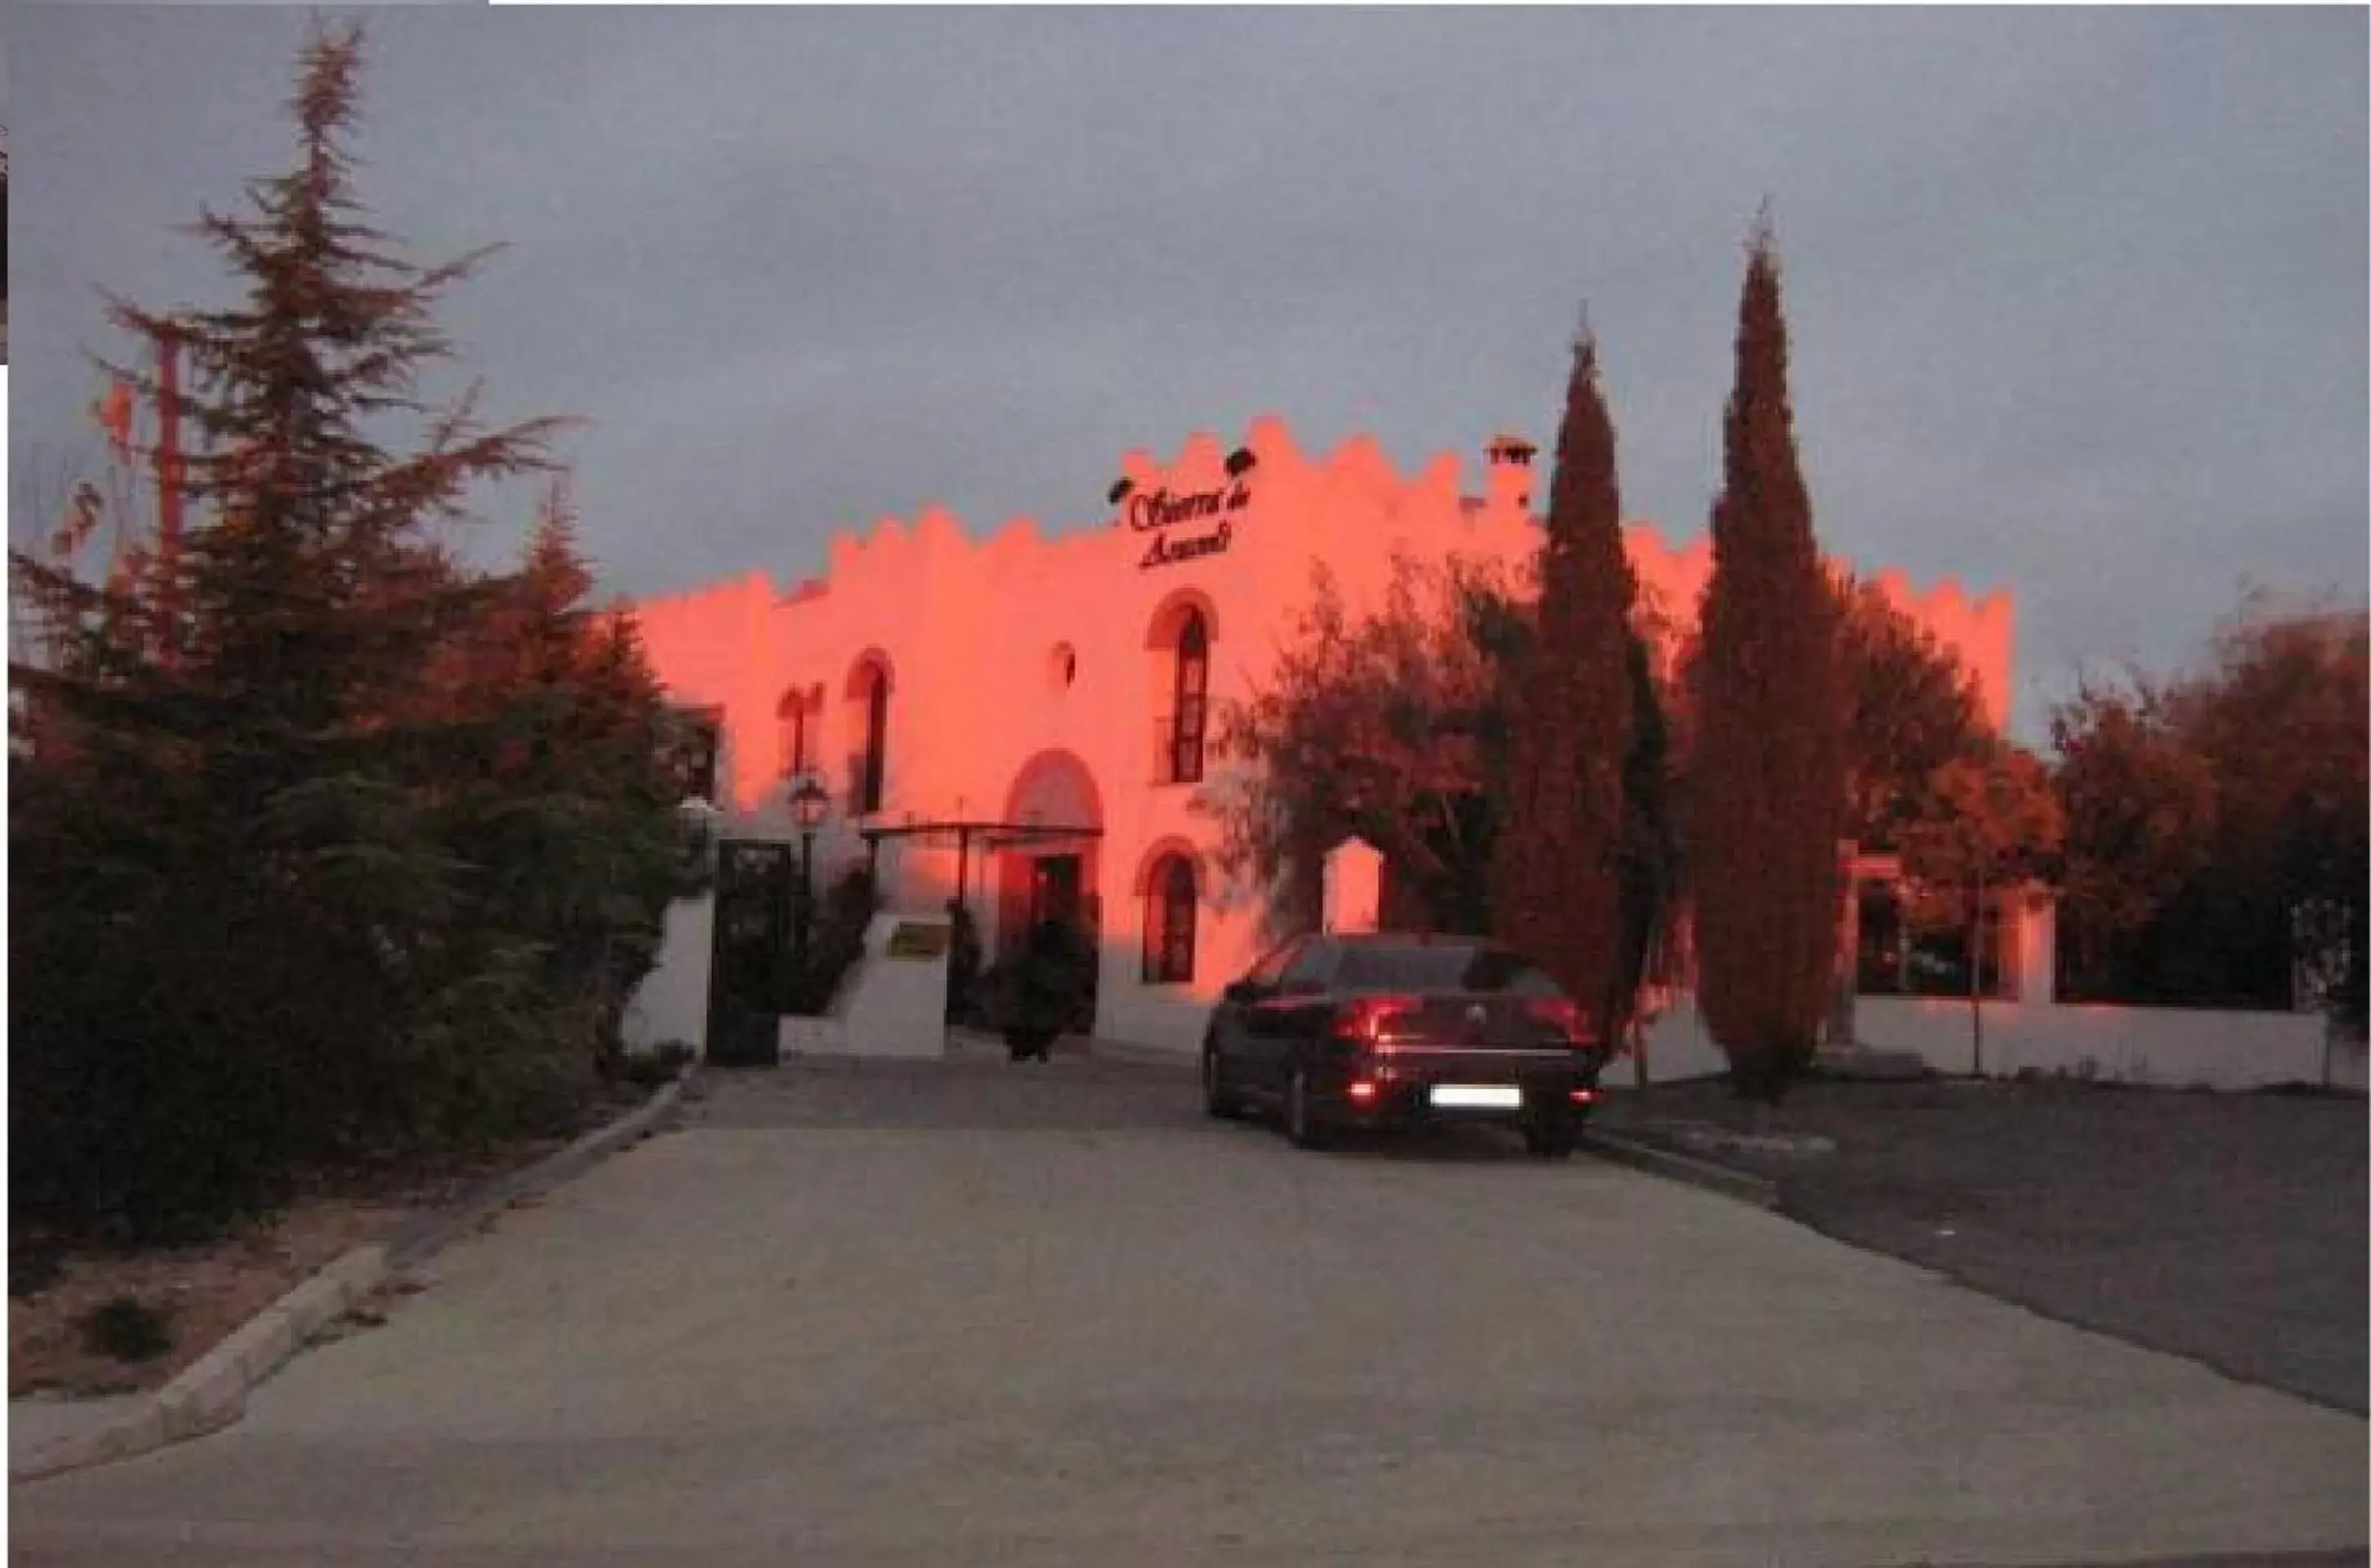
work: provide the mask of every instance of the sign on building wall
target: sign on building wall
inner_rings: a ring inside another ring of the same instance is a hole
[[[1151,535],[1139,564],[1141,570],[1224,552],[1232,540],[1233,515],[1248,505],[1247,487],[1242,480],[1209,491],[1174,494],[1165,488],[1147,494],[1131,494],[1126,498],[1125,519],[1131,531]]]
[[[951,928],[943,923],[900,922],[892,933],[887,948],[887,957],[893,959],[929,961],[940,958],[947,952],[950,943]]]

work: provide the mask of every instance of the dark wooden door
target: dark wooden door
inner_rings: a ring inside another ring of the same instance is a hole
[[[1071,1032],[1090,1032],[1093,1028],[1100,954],[1100,900],[1087,891],[1083,856],[1077,854],[1039,855],[1031,861],[1028,900],[1028,923],[1031,930],[1048,919],[1067,927],[1088,952],[1077,1007],[1066,1026]]]
[[[1078,854],[1042,855],[1033,861],[1029,916],[1031,927],[1049,919],[1076,928],[1081,924],[1082,862]]]

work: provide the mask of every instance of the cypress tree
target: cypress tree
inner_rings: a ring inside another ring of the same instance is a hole
[[[1633,726],[1625,762],[1623,830],[1615,859],[1618,912],[1604,1024],[1609,1043],[1620,1049],[1626,1041],[1666,928],[1677,887],[1679,854],[1674,808],[1671,737],[1647,639],[1634,626],[1626,636],[1626,666],[1632,697]]]
[[[1585,329],[1575,344],[1538,568],[1540,591],[1534,638],[1520,665],[1513,694],[1504,813],[1494,842],[1494,908],[1498,933],[1545,967],[1602,1028],[1628,1009],[1616,994],[1621,971],[1619,861],[1625,829],[1625,773],[1634,726],[1629,619],[1637,590],[1622,536],[1614,433],[1599,382],[1595,342]]]
[[[1734,388],[1726,412],[1724,485],[1712,511],[1714,568],[1704,596],[1687,853],[1695,921],[1699,1001],[1710,1032],[1730,1060],[1734,1085],[1745,1098],[1775,1103],[1814,1049],[1832,987],[1840,887],[1836,851],[1845,797],[1836,665],[1835,603],[1814,538],[1810,507],[1796,449],[1787,383],[1787,336],[1774,242],[1765,222],[1752,235],[1741,305]]]

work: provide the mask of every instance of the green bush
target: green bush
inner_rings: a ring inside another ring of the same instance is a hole
[[[978,1028],[985,1020],[983,951],[976,923],[966,907],[950,900],[951,933],[947,974],[946,1023]]]
[[[119,1295],[87,1314],[81,1321],[83,1342],[89,1351],[121,1362],[150,1361],[169,1353],[174,1342],[166,1314],[130,1296]]]
[[[1079,1026],[1081,1016],[1094,986],[1097,954],[1082,932],[1067,923],[1047,919],[1034,928],[1022,949],[991,971],[990,1015],[994,1025],[1015,1051],[1043,1048],[1062,1033]]]
[[[783,980],[779,991],[783,1013],[811,1017],[826,1012],[847,973],[862,957],[865,935],[881,903],[873,876],[868,867],[856,866],[844,873],[819,899],[808,933],[804,962],[795,951],[783,954]]]
[[[52,1238],[29,1234],[20,1226],[9,1240],[9,1295],[13,1299],[34,1296],[56,1283],[63,1274],[64,1252]]]

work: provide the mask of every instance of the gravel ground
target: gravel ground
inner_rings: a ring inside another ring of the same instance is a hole
[[[274,1215],[237,1225],[211,1244],[129,1253],[81,1252],[63,1259],[55,1278],[9,1302],[9,1391],[12,1400],[35,1396],[54,1400],[101,1399],[159,1388],[244,1323],[351,1248],[384,1239],[401,1224],[451,1206],[490,1180],[524,1167],[571,1141],[557,1136],[522,1141],[474,1156],[427,1157],[376,1174],[329,1181]],[[84,1320],[92,1310],[116,1297],[128,1297],[164,1314],[171,1349],[151,1359],[125,1362],[99,1353],[84,1342]],[[584,1107],[584,1128],[600,1124],[647,1098],[648,1089],[620,1086],[600,1092]]]
[[[1784,1213],[1828,1235],[1936,1269],[1966,1284],[2059,1318],[2200,1361],[2225,1373],[2359,1414],[2366,1411],[2366,1105],[2361,1098],[2193,1093],[2092,1086],[1934,1080],[1904,1084],[1813,1082],[1799,1086],[1770,1125],[1835,1141],[1833,1155],[1720,1154],[1719,1160],[1776,1179]],[[1667,1142],[1673,1121],[1751,1125],[1722,1083],[1700,1081],[1611,1095],[1599,1124]]]
[[[209,1245],[130,1255],[84,1256],[66,1260],[56,1282],[36,1295],[10,1301],[10,1399],[38,1394],[56,1399],[98,1398],[158,1388],[272,1302],[350,1249],[378,1237],[388,1226],[414,1211],[392,1204],[322,1198],[295,1205],[270,1221],[241,1225],[228,1237]],[[125,1362],[102,1354],[84,1342],[84,1319],[98,1307],[118,1297],[127,1297],[162,1314],[172,1346],[153,1359]]]

